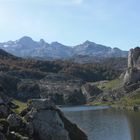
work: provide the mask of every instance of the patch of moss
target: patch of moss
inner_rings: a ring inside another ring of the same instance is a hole
[[[27,103],[17,100],[14,99],[12,102],[17,105],[18,105],[18,108],[12,110],[14,111],[14,112],[19,114],[19,112],[20,114],[22,110],[23,111],[26,107],[27,109]]]

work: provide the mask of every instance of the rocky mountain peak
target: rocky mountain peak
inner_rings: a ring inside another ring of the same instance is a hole
[[[40,39],[39,43],[40,47],[49,46],[49,45],[44,39]]]
[[[87,40],[82,44],[95,44],[95,43],[88,40]]]
[[[21,44],[22,43],[27,42],[25,43],[32,42],[33,41],[31,37],[25,36],[24,36],[18,40]]]
[[[64,46],[62,44],[56,41],[57,42],[52,42],[50,45],[53,47],[59,47]]]
[[[10,41],[10,43],[8,42],[0,43],[0,48],[1,48],[14,55],[21,57],[44,57],[41,59],[46,59],[48,58],[53,60],[54,59],[66,59],[73,58],[73,56],[81,55],[84,56],[102,57],[126,57],[128,53],[127,51],[123,51],[119,49],[111,49],[111,47],[108,47],[104,45],[97,44],[88,40],[83,43],[72,47],[64,45],[58,42],[53,42],[50,44],[46,42],[42,39],[39,41],[34,41],[31,37],[25,36],[15,41]]]
[[[42,43],[46,43],[44,39],[40,39],[40,41],[38,42]]]
[[[18,40],[17,39],[17,44],[27,47],[36,47],[37,46],[37,42],[33,41],[33,39],[31,37],[25,36],[23,37]]]

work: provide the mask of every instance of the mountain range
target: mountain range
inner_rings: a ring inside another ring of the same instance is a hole
[[[106,58],[111,57],[127,57],[128,53],[127,51],[124,51],[118,48],[113,48],[103,45],[97,44],[93,42],[89,41],[85,41],[84,43],[74,46],[67,46],[62,44],[58,42],[47,43],[45,40],[41,39],[39,40],[41,41],[34,41],[31,37],[25,36],[15,41],[11,41],[0,43],[0,49],[2,49],[16,56],[23,57],[27,57],[47,59],[70,59],[76,57],[86,56],[91,57],[99,57],[97,58],[104,57]]]

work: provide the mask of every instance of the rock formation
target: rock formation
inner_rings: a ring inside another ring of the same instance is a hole
[[[53,103],[46,99],[35,99],[31,101],[29,105],[30,110],[25,116],[28,122],[33,124],[34,132],[35,135],[41,140],[49,140],[87,140],[87,136],[74,124],[71,123],[64,115]]]
[[[86,98],[82,92],[81,89],[81,85],[82,87],[83,82],[82,80],[69,75],[63,74],[65,73],[57,74],[51,73],[53,74],[48,74],[44,79],[40,80],[40,84],[39,84],[41,92],[40,94],[41,98],[51,98],[55,104],[60,105],[66,104],[67,105],[77,105],[86,103]]]
[[[133,84],[138,82],[139,80],[140,82],[140,47],[136,47],[135,49],[131,49],[129,52],[128,59],[128,67],[125,74],[124,79],[124,84],[127,85]]]
[[[86,100],[87,102],[94,101],[96,100],[98,96],[102,94],[103,91],[94,85],[90,84],[91,83],[86,83],[86,84],[82,86],[82,91],[86,98]]]
[[[59,108],[56,107],[50,100],[44,99],[34,99],[29,101],[28,106],[24,111],[22,111],[20,115],[19,115],[12,111],[7,113],[5,116],[0,116],[0,140],[87,140],[87,137],[85,133],[77,127],[77,125],[70,122],[64,115]],[[0,106],[0,112],[5,109]],[[9,108],[10,110],[10,105]]]

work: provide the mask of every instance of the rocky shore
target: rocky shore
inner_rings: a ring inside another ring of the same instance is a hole
[[[28,103],[28,107],[19,114],[16,113],[11,109],[15,106],[9,102],[1,102],[0,107],[0,140],[86,140],[88,139],[85,133],[75,124],[74,124],[68,120],[60,109],[55,106],[50,100],[46,99],[33,99]]]

